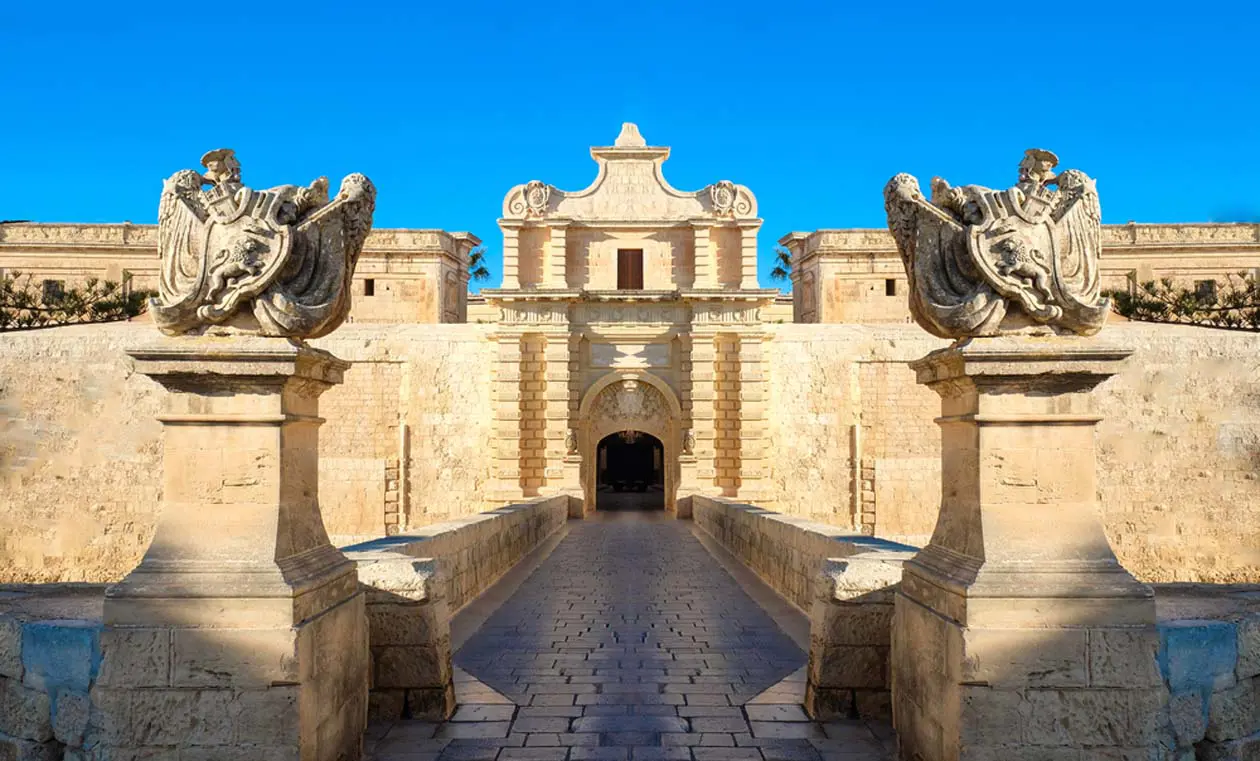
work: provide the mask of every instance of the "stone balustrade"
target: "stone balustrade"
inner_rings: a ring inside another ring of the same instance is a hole
[[[857,715],[881,717],[889,716],[890,650],[894,590],[901,578],[901,566],[918,548],[863,535],[848,529],[786,515],[723,498],[694,495],[690,498],[693,520],[783,596],[811,616],[811,640],[805,708],[817,718]]]
[[[571,496],[561,495],[531,500],[475,515],[426,526],[410,533],[356,544],[342,549],[356,563],[366,595],[373,677],[368,709],[373,717],[446,718],[454,708],[451,661],[450,617],[493,583],[552,534],[563,527],[569,514]]]

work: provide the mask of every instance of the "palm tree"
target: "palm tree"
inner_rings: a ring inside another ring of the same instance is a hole
[[[770,274],[771,279],[777,281],[786,281],[789,279],[791,270],[791,255],[790,251],[782,246],[775,246],[775,265]]]
[[[489,278],[491,274],[485,264],[485,246],[473,249],[469,254],[469,260],[468,269],[470,278],[475,281],[483,281]]]

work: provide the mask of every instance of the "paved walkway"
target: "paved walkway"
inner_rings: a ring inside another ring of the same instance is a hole
[[[874,761],[887,758],[888,730],[859,721],[811,723],[801,709],[806,655],[693,534],[693,524],[656,512],[618,512],[569,523],[569,533],[530,575],[499,583],[519,586],[501,605],[490,590],[485,605],[499,605],[456,652],[458,711],[444,724],[404,720],[370,730],[367,743],[375,761],[556,759],[581,760],[687,759],[693,761],[832,759],[839,761]],[[734,569],[760,600],[766,597],[766,588],[753,589],[747,573]],[[801,616],[779,603],[779,616]]]

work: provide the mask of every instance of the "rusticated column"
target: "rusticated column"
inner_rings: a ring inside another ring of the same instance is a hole
[[[368,629],[354,565],[328,542],[318,502],[318,396],[341,379],[347,364],[322,351],[277,337],[185,337],[161,340],[129,352],[138,370],[167,389],[163,415],[163,507],[155,536],[139,565],[121,582],[107,589],[104,607],[103,659],[95,699],[102,716],[90,741],[102,759],[159,755],[178,745],[183,753],[209,758],[296,758],[329,761],[360,758],[366,719],[369,676]]]
[[[1097,757],[1146,757],[1158,745],[1164,695],[1156,662],[1157,637],[1153,592],[1120,566],[1102,529],[1097,503],[1094,388],[1116,373],[1130,351],[1094,339],[1016,336],[965,340],[911,364],[919,379],[942,397],[942,497],[938,521],[930,544],[907,563],[895,605],[892,648],[893,710],[903,759],[1073,758],[1087,749]]]

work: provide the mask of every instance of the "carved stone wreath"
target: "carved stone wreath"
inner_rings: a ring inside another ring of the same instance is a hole
[[[527,216],[542,217],[547,213],[550,194],[550,186],[538,180],[533,180],[526,185],[523,195],[526,206]]]
[[[597,425],[604,423],[611,423],[618,427],[632,428],[634,424],[650,420],[663,421],[669,418],[669,407],[661,392],[651,385],[630,379],[613,385],[600,392],[591,410],[591,420]]]
[[[737,194],[734,184],[727,180],[723,180],[710,186],[710,197],[713,213],[718,216],[733,216]]]

